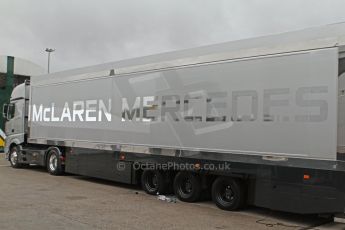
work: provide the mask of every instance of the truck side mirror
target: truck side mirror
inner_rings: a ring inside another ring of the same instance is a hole
[[[8,104],[8,106],[7,115],[6,113],[7,117],[7,120],[12,120],[10,119],[14,118],[15,112],[15,105],[12,103]]]
[[[3,106],[2,115],[4,119],[7,119],[7,114],[9,105],[8,104],[4,104]]]

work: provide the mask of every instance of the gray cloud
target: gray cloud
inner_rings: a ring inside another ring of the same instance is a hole
[[[19,56],[33,61],[43,66],[46,66],[46,55],[43,50],[47,47],[57,48],[52,57],[52,70],[56,71],[146,55],[239,39],[281,32],[337,22],[345,20],[343,11],[345,4],[343,0],[326,1],[322,0],[291,0],[287,1],[267,0],[187,0],[129,0],[125,1],[117,0],[26,0],[0,0],[0,54]]]

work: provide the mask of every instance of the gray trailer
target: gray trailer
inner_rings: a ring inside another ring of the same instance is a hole
[[[10,103],[4,106],[4,115],[6,119],[6,152],[11,165],[16,168],[31,164],[44,165],[52,175],[57,175],[65,172],[133,184],[141,183],[144,190],[150,194],[174,192],[181,201],[195,202],[210,195],[218,207],[227,210],[234,210],[250,205],[297,213],[344,213],[345,203],[345,118],[345,24],[335,24],[327,26],[282,34],[203,47],[111,63],[35,77],[14,89]]]

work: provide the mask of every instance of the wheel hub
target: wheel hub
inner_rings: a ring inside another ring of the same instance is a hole
[[[55,155],[51,155],[49,161],[49,166],[51,171],[55,171],[57,167],[57,157]]]
[[[156,188],[158,185],[158,179],[156,174],[155,174],[152,179],[152,185]]]
[[[11,154],[10,159],[12,164],[15,165],[17,164],[18,156],[16,151],[13,151]]]
[[[233,192],[230,185],[227,185],[225,188],[224,194],[224,198],[229,201],[233,200]]]
[[[187,193],[193,192],[192,191],[192,184],[190,180],[188,180],[190,179],[186,180],[185,185],[185,189]]]
[[[145,182],[144,182],[149,191],[155,191],[158,187],[158,177],[157,173],[153,172],[150,172],[148,177],[146,177]]]

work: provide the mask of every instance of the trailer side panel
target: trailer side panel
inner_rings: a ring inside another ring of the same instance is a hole
[[[275,156],[335,160],[337,143],[337,90],[338,48],[329,48],[316,50],[220,62],[169,69],[157,70],[132,74],[105,76],[101,78],[32,86],[31,91],[30,122],[30,143],[53,143],[61,145],[107,149],[137,152],[158,154],[174,156],[178,154],[177,150],[214,152],[266,156]]]

